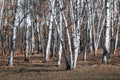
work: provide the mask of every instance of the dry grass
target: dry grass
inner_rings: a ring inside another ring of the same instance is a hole
[[[74,70],[70,70],[70,71],[65,70],[65,67],[64,60],[62,60],[62,65],[59,67],[56,66],[54,60],[55,62],[55,59],[51,59],[48,63],[42,63],[42,60],[40,55],[32,55],[31,58],[30,62],[24,62],[23,57],[23,55],[21,54],[16,53],[15,58],[15,66],[10,67],[6,66],[7,62],[7,56],[4,56],[4,58],[5,59],[0,61],[3,63],[3,60],[4,61],[4,65],[0,63],[0,80],[120,80],[120,55],[119,53],[112,55],[112,59],[111,59],[109,64],[107,65],[102,65],[101,63],[101,59],[102,55],[100,50],[99,53],[98,57],[96,57],[94,58],[93,54],[88,54],[87,59],[87,61],[82,61],[82,54],[79,55],[78,63],[77,64],[77,68]],[[2,56],[1,58],[3,58]]]
[[[22,66],[18,68],[19,67],[15,68],[17,67],[11,68],[5,68],[0,69],[0,80],[120,80],[120,68],[119,66],[109,65],[98,65],[84,66],[80,66],[75,70],[67,71],[63,68],[62,67],[58,67],[52,66],[52,68],[49,64],[49,67],[47,67],[43,65],[42,66],[40,65],[30,65],[24,66],[26,65]]]

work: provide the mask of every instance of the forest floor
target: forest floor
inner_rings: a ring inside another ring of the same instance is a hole
[[[9,55],[4,55],[0,54],[0,80],[120,80],[120,49],[118,49],[116,53],[117,54],[112,54],[111,59],[110,61],[109,59],[109,64],[105,65],[101,64],[102,54],[102,50],[98,50],[98,56],[96,57],[95,58],[93,54],[88,53],[87,57],[87,61],[82,61],[82,54],[79,54],[79,56],[77,64],[77,68],[74,70],[66,70],[65,67],[65,63],[63,58],[61,66],[57,67],[56,65],[55,58],[51,58],[47,63],[42,63],[42,59],[40,55],[36,54],[30,56],[30,61],[28,62],[24,62],[23,54],[18,51],[15,52],[14,64],[15,65],[11,67],[7,66],[8,56]]]

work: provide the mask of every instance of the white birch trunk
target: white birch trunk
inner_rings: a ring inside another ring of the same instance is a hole
[[[5,2],[6,1],[2,0],[2,5],[0,13],[0,24],[1,28],[0,26],[0,32],[2,32],[2,20],[4,14],[3,13]],[[0,43],[2,50],[3,55],[5,53],[4,42],[2,39],[2,33],[1,34],[1,39]]]
[[[108,61],[108,55],[110,52],[109,53],[110,47],[110,1],[109,0],[105,0],[105,4],[106,8],[105,6],[106,10],[106,17],[105,30],[105,42],[104,47],[103,58],[102,62],[106,64]]]
[[[27,10],[28,12],[26,20],[26,49],[25,53],[24,58],[25,61],[29,61],[29,30],[31,26],[31,19],[29,9],[29,7],[30,5],[28,0],[27,5],[28,3]]]
[[[120,22],[119,23],[120,20],[120,12],[118,15],[118,19],[117,30],[115,43],[115,48],[114,52],[115,54],[118,44],[119,32]],[[119,4],[117,12],[118,11],[120,10],[119,6],[120,6],[119,2],[118,4]]]
[[[75,53],[74,57],[73,68],[76,68],[76,66],[78,55],[80,42],[80,19],[77,17],[80,16],[80,0],[76,0],[76,5],[77,3],[76,7],[77,7],[75,16],[77,20],[77,23],[75,23],[74,29],[73,33],[74,31],[73,36],[74,34],[74,41],[73,39],[74,43],[73,41],[74,45],[74,55]]]
[[[66,69],[69,70],[70,68],[70,67],[67,57],[65,47],[65,45],[61,36],[59,35],[61,34],[59,28],[59,24],[58,26],[57,22],[55,18],[56,27],[59,39],[61,43],[64,54],[64,57],[66,65]]]
[[[92,21],[93,25],[93,40],[94,44],[93,42],[94,46],[93,44],[94,50],[94,56],[97,56],[97,53],[98,47],[100,43],[101,34],[102,34],[105,23],[105,18],[102,20],[104,8],[106,8],[104,6],[104,2],[102,2],[100,3],[101,7],[99,10],[96,10],[100,12],[98,13],[99,17],[97,25],[97,30],[95,30],[95,25],[94,27],[95,22],[94,24],[95,12],[93,7],[92,5],[93,11],[92,9],[93,14],[92,12],[93,16],[93,23]],[[95,3],[98,4],[98,3],[99,2]],[[102,22],[102,26],[101,24]],[[92,4],[93,4],[93,3],[92,2]],[[95,5],[95,4],[94,3],[94,5]],[[102,7],[102,5],[103,5],[103,6]],[[96,7],[97,7],[97,6],[96,5]],[[101,10],[100,11],[100,9],[101,9]],[[97,34],[97,35],[96,36],[96,34]]]
[[[9,66],[13,66],[13,62],[14,54],[15,45],[16,35],[16,27],[18,26],[19,22],[19,14],[18,16],[19,12],[20,0],[18,0],[17,3],[17,7],[14,12],[15,16],[14,25],[13,26],[11,40],[11,45],[9,46],[11,46],[10,50],[10,54],[9,58],[8,63]],[[14,5],[14,2],[13,3]]]
[[[68,24],[66,18],[62,10],[62,14],[65,24],[66,31],[68,42],[70,54],[70,67],[72,70],[73,66],[73,57],[71,44],[70,33],[69,35]]]
[[[29,59],[29,33],[30,23],[31,25],[30,20],[30,14],[27,15],[26,26],[26,47],[24,59],[26,61],[30,60]]]
[[[116,52],[118,43],[119,32],[120,22],[119,22],[117,27],[117,31],[115,43],[115,47],[114,54]]]
[[[57,65],[60,66],[61,62],[62,52],[62,44],[60,40],[59,44],[59,48],[58,57]],[[59,16],[60,18],[59,29],[60,37],[62,37],[62,21],[63,17],[62,19],[62,14],[61,11]],[[60,7],[62,10],[63,6],[63,1],[61,0],[62,1],[59,0]]]
[[[2,5],[0,13],[0,26],[2,24],[2,20],[4,7],[4,0],[2,0]]]
[[[40,27],[39,22],[39,18],[37,14],[37,26],[36,27],[38,40],[38,54],[40,52],[42,48],[40,42],[41,44],[41,41],[40,38],[41,40],[40,35],[40,30],[39,25]]]
[[[54,12],[55,0],[50,0],[51,9],[50,22],[48,35],[48,39],[46,51],[45,56],[45,61],[44,59],[45,62],[48,61],[49,57],[50,50],[51,42],[52,30],[53,22]]]
[[[32,36],[31,41],[32,41],[31,46],[31,54],[35,53],[34,52],[35,45],[34,36],[34,28],[32,24],[32,28],[31,26],[32,30],[32,33],[31,31]]]
[[[117,48],[118,44],[118,40],[119,32],[120,22],[118,22],[117,26],[117,30],[115,43],[115,48],[114,53],[116,53]],[[120,9],[117,7],[117,4],[118,0],[115,0],[114,3],[114,10],[115,12],[119,12]],[[117,23],[117,17],[118,17],[118,21],[120,21],[120,14],[115,14],[114,19]],[[117,16],[117,15],[118,15],[119,16]]]
[[[89,32],[90,36],[89,34],[90,42],[89,44],[90,48],[90,52],[94,51],[93,50],[93,48],[92,43],[93,45],[92,38],[92,3],[93,1],[92,0],[88,0],[88,12],[89,10],[88,14],[89,18],[88,16],[88,24]]]

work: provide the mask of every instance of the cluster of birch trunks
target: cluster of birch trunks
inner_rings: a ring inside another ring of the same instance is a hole
[[[72,69],[76,68],[77,61],[78,57],[79,54],[83,53],[83,60],[85,61],[87,58],[87,53],[90,52],[96,56],[97,56],[97,51],[100,47],[101,48],[103,49],[103,53],[102,62],[106,64],[107,62],[108,64],[108,58],[109,60],[111,54],[116,53],[117,46],[118,48],[119,46],[119,38],[120,16],[120,4],[119,6],[120,1],[118,0],[0,0],[0,48],[2,52],[1,54],[6,54],[7,51],[9,51],[9,56],[8,63],[11,67],[14,63],[14,52],[18,50],[20,50],[23,54],[24,52],[24,59],[26,60],[30,60],[29,55],[33,54],[36,50],[38,54],[43,56],[43,61],[46,62],[49,60],[50,56],[56,56],[57,58],[56,62],[58,66],[60,66],[62,57],[62,55],[64,59],[66,64],[66,69]]]

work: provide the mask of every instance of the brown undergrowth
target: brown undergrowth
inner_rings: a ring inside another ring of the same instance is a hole
[[[97,57],[93,57],[95,56],[91,53],[88,53],[87,56],[87,61],[82,61],[82,53],[79,54],[79,56],[77,64],[77,68],[74,70],[65,70],[65,64],[64,59],[62,59],[62,63],[60,67],[56,66],[56,57],[50,59],[47,63],[43,63],[42,60],[42,56],[43,55],[39,54],[30,55],[30,60],[29,62],[25,62],[24,59],[24,54],[19,51],[17,51],[15,52],[14,61],[14,66],[11,67],[7,66],[8,58],[8,52],[6,55],[0,54],[0,80],[120,80],[120,50],[119,47],[116,53],[111,55],[111,59],[109,60],[109,64],[105,65],[101,64],[102,54],[103,51],[101,50],[102,49],[98,50],[98,54]]]

